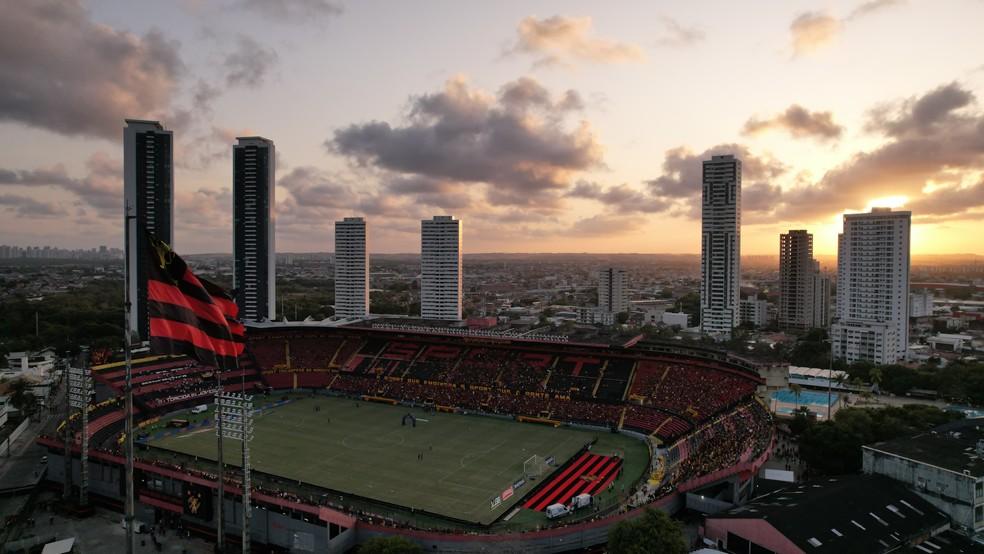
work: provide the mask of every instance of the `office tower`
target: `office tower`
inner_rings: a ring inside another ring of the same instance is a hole
[[[369,270],[367,236],[367,224],[362,217],[347,217],[340,221],[335,221],[335,316],[363,318],[369,314]]]
[[[430,220],[423,220],[421,227],[421,317],[425,319],[446,320],[461,320],[462,314],[461,221],[449,216],[435,216]]]
[[[896,363],[906,358],[908,346],[908,324],[911,211],[893,211],[888,208],[874,208],[870,213],[848,214],[843,217],[843,230],[838,239],[838,271],[836,313],[837,321],[830,327],[835,356],[848,362],[867,361],[882,364]]]
[[[780,236],[779,281],[780,297],[778,315],[778,323],[781,329],[795,331],[806,331],[814,326],[814,292],[815,262],[813,258],[813,236],[805,230],[792,230]]]
[[[626,275],[624,270],[613,268],[604,268],[599,271],[598,300],[598,307],[602,310],[611,313],[620,313],[629,311],[629,298],[626,281]]]
[[[729,338],[733,328],[739,324],[740,278],[741,177],[741,162],[732,155],[713,155],[712,159],[703,161],[702,196],[702,236],[700,297],[701,301],[701,329],[703,333]]]
[[[233,268],[234,288],[237,292],[236,301],[240,309],[240,319],[249,321],[274,320],[276,308],[275,192],[275,147],[273,141],[262,137],[239,137],[233,148],[233,181],[234,247]]]
[[[173,247],[173,141],[172,132],[164,128],[159,122],[127,119],[124,129],[124,175],[125,223],[128,228],[128,242],[125,246],[129,258],[126,270],[131,303],[128,315],[131,329],[141,341],[149,340],[149,321],[147,309],[147,287],[146,268],[144,264],[145,244],[141,234],[144,230]]]

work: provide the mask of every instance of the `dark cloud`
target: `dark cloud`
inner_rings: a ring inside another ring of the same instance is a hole
[[[31,197],[12,194],[0,194],[0,208],[3,208],[14,211],[18,216],[25,217],[39,217],[63,215],[67,212],[56,204],[37,200]]]
[[[253,11],[266,18],[284,22],[298,22],[302,23],[321,20],[342,14],[343,10],[340,4],[327,0],[239,0],[238,7]]]
[[[917,217],[931,215],[947,215],[962,214],[969,210],[984,208],[984,180],[974,185],[962,187],[956,185],[938,188],[920,198],[907,204],[904,208],[912,211]]]
[[[223,62],[223,66],[226,72],[225,78],[226,84],[230,87],[241,86],[251,88],[257,87],[261,85],[269,72],[277,61],[278,57],[275,51],[262,45],[248,36],[240,35],[236,42],[236,49],[227,55]]]
[[[505,54],[523,53],[539,56],[535,62],[534,66],[562,65],[577,62],[604,63],[617,63],[639,61],[646,59],[642,49],[635,45],[611,40],[593,35],[591,17],[567,17],[558,15],[541,19],[531,16],[521,20],[517,29],[517,41]]]
[[[871,199],[888,196],[907,196],[915,212],[923,199],[923,189],[932,182],[951,182],[967,172],[979,172],[984,166],[984,112],[969,112],[970,92],[957,85],[950,84],[931,91],[920,97],[901,102],[896,111],[880,109],[875,116],[871,128],[882,132],[888,141],[871,151],[858,153],[845,163],[829,171],[815,184],[797,187],[784,191],[784,209],[778,214],[787,219],[806,220],[840,212],[846,209],[863,209]],[[932,192],[926,199],[935,211],[944,205]],[[954,113],[960,107],[963,113]]]
[[[566,195],[570,197],[596,200],[615,213],[631,213],[635,212],[650,213],[659,213],[667,211],[671,206],[671,202],[661,198],[657,198],[624,184],[610,187],[606,189],[596,183],[584,181],[579,181]]]
[[[673,148],[666,153],[663,164],[663,175],[647,182],[650,186],[654,195],[671,199],[699,196],[701,192],[702,172],[702,162],[714,155],[731,154],[742,160],[743,182],[769,181],[787,172],[788,167],[771,157],[754,155],[747,147],[739,144],[721,144],[696,154],[684,147]]]
[[[901,136],[908,133],[923,134],[932,131],[934,126],[947,123],[954,116],[953,112],[973,104],[975,99],[971,92],[962,88],[958,83],[954,82],[939,87],[918,98],[911,98],[895,105],[881,106],[872,111],[867,127],[869,131],[881,131],[893,136]]]
[[[30,188],[47,186],[60,188],[76,195],[81,202],[94,208],[102,215],[119,214],[122,210],[122,166],[119,161],[102,152],[96,152],[87,162],[88,174],[82,178],[76,178],[69,176],[64,167],[60,165],[36,170],[22,170],[0,169],[0,186],[25,186]],[[32,193],[36,195],[41,195],[37,192]]]
[[[443,91],[413,98],[406,121],[397,127],[379,120],[338,129],[325,143],[326,147],[364,166],[387,171],[402,177],[423,177],[440,181],[469,184],[483,188],[489,203],[544,207],[555,206],[575,173],[600,166],[602,150],[588,124],[584,122],[572,127],[565,125],[567,115],[580,105],[579,97],[572,90],[556,100],[533,79],[523,79],[504,85],[496,98],[473,88],[460,77],[447,82]]]
[[[747,135],[756,134],[771,130],[782,130],[797,138],[806,137],[828,140],[839,139],[843,132],[843,128],[834,122],[831,112],[811,112],[799,105],[794,104],[788,107],[784,112],[767,119],[750,118],[744,126],[742,132]]]
[[[656,44],[665,47],[680,47],[691,46],[705,40],[705,33],[697,27],[686,27],[670,17],[661,17],[660,20],[664,29],[662,36],[657,39]]]
[[[0,120],[14,121],[68,135],[87,135],[119,140],[124,117],[154,118],[169,107],[183,69],[177,44],[164,38],[160,32],[152,31],[142,37],[93,22],[78,0],[7,1],[0,19],[0,102]]]

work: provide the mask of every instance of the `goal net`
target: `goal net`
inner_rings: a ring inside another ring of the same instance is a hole
[[[538,478],[543,474],[546,468],[546,464],[544,458],[538,455],[533,455],[524,462],[524,476],[528,479]]]

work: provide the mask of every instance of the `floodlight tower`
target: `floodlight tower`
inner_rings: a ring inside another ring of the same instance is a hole
[[[89,371],[89,347],[82,347],[78,367],[70,366],[68,370],[68,389],[67,394],[70,407],[80,410],[81,430],[80,475],[79,502],[80,506],[86,506],[88,499],[87,495],[88,481],[88,407],[92,392],[92,383]]]
[[[238,393],[217,392],[215,400],[216,431],[220,439],[228,438],[241,441],[242,445],[242,467],[243,471],[242,494],[243,517],[242,532],[242,552],[246,554],[250,553],[250,529],[251,507],[250,495],[251,483],[248,445],[253,436],[253,409],[252,396]]]

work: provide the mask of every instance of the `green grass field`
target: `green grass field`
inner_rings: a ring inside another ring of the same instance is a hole
[[[255,470],[393,504],[481,524],[491,524],[532,488],[529,484],[493,511],[489,500],[523,475],[523,461],[535,454],[544,457],[553,456],[562,464],[596,436],[602,439],[597,447],[621,450],[636,457],[646,449],[639,441],[618,435],[524,423],[487,417],[437,413],[432,414],[399,406],[354,401],[349,399],[321,397],[302,398],[264,413],[255,420],[255,437],[251,444],[251,464]],[[213,428],[155,440],[153,446],[215,460],[216,442]],[[226,441],[226,461],[239,466],[241,459],[238,443]],[[401,425],[401,417],[409,411],[419,418],[416,428]]]

